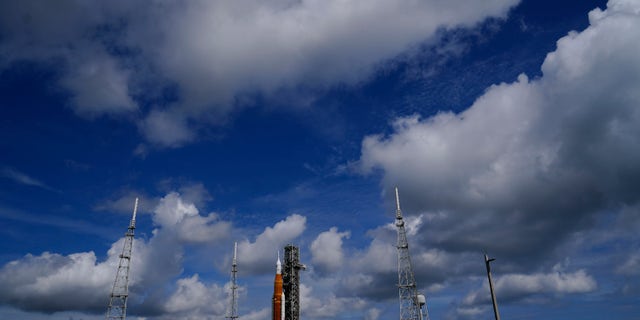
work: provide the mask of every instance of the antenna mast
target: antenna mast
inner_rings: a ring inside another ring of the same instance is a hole
[[[237,289],[238,287],[236,282],[237,266],[237,241],[234,244],[234,253],[232,262],[231,281],[231,287],[230,302],[228,315],[225,318],[234,320],[238,318],[237,309],[238,308],[237,303]]]
[[[395,188],[396,208],[396,215],[395,224],[397,228],[398,238],[397,246],[398,252],[398,280],[400,311],[400,320],[423,320],[422,306],[426,304],[425,297],[417,292],[417,287],[413,271],[408,248],[408,243],[399,201],[398,188]],[[427,311],[425,306],[424,319],[429,319]]]
[[[124,320],[126,317],[126,307],[128,296],[128,283],[133,243],[137,209],[138,207],[138,199],[136,197],[133,214],[128,230],[125,234],[125,240],[118,267],[115,279],[110,296],[108,308],[106,315],[107,320],[115,319]]]
[[[487,272],[490,290],[492,301],[495,319],[500,320],[500,317],[498,307],[494,290],[491,272],[490,263],[491,262],[495,260],[495,258],[489,258],[487,254],[485,252],[484,257]]]

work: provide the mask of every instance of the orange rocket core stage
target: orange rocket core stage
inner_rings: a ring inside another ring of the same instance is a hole
[[[276,274],[274,283],[273,306],[272,308],[273,314],[272,320],[281,320],[282,309],[282,305],[284,301],[281,300],[282,296],[282,290],[283,282],[281,274]]]
[[[281,273],[281,265],[279,257],[278,257],[276,273],[274,283],[274,292],[272,302],[272,320],[284,320],[284,304],[285,302],[283,290],[283,281]]]

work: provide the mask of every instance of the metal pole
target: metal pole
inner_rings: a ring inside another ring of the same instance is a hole
[[[494,291],[491,273],[490,270],[490,262],[494,261],[495,259],[493,258],[489,259],[487,254],[485,252],[484,256],[485,262],[488,278],[493,307],[495,318],[496,320],[500,320],[500,318],[497,304],[496,297]]]

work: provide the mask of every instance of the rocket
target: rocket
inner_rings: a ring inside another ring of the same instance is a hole
[[[274,283],[274,292],[272,302],[272,320],[285,320],[285,295],[283,291],[283,287],[282,270],[281,264],[278,252],[278,258],[276,266],[276,273]]]

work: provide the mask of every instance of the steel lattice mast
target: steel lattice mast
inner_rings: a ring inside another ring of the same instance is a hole
[[[124,246],[120,256],[120,260],[110,298],[108,308],[106,315],[106,319],[117,319],[124,320],[126,317],[126,307],[128,296],[128,282],[132,251],[134,235],[136,216],[138,204],[138,198],[136,198],[134,207],[133,216],[125,236]]]
[[[396,204],[396,215],[395,224],[397,228],[398,238],[397,244],[398,254],[398,281],[400,309],[400,320],[422,320],[423,316],[421,306],[425,304],[425,300],[424,296],[418,294],[417,287],[413,271],[408,248],[408,243],[399,201],[398,188],[395,188]],[[425,308],[424,318],[428,320],[428,315]]]
[[[285,245],[284,263],[284,267],[282,271],[283,283],[283,288],[285,292],[285,316],[284,320],[300,320],[300,302],[299,271],[307,269],[305,265],[299,262],[299,248],[291,244],[286,246]]]
[[[234,244],[234,253],[232,262],[231,281],[231,285],[230,302],[228,315],[224,318],[233,319],[238,319],[237,308],[238,308],[237,303],[237,289],[238,287],[236,282],[237,266],[237,241]]]

